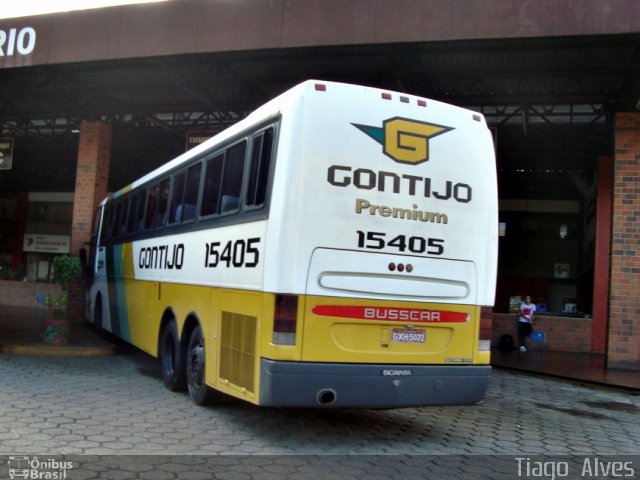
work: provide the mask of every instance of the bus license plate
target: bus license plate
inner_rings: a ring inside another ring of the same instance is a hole
[[[395,343],[425,343],[425,330],[413,329],[392,329],[392,341]]]

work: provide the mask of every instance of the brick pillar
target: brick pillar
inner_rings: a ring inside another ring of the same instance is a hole
[[[71,246],[71,255],[78,255],[79,250],[84,247],[86,242],[90,242],[92,223],[96,207],[106,195],[107,191],[111,152],[112,129],[110,125],[100,122],[83,121],[80,128],[80,132],[76,173],[76,180],[72,223]],[[69,294],[70,300],[69,317],[77,322],[82,322],[84,318],[84,313],[86,286],[84,282],[78,282],[71,286]]]
[[[591,337],[591,352],[604,353],[606,348],[608,325],[611,254],[611,233],[613,186],[613,157],[608,157],[598,157],[597,178],[596,221],[593,298]]]
[[[14,219],[16,226],[16,240],[17,244],[11,259],[11,271],[16,272],[25,259],[25,255],[23,250],[24,236],[26,232],[26,228],[28,213],[28,192],[19,192],[16,197],[16,203]]]
[[[640,113],[617,113],[615,119],[614,195],[613,201],[611,279],[609,321],[609,333],[607,357],[608,367],[629,370],[640,370],[640,229],[638,225],[640,217]]]

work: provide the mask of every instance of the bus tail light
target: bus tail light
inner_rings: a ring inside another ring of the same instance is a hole
[[[481,307],[480,316],[479,343],[479,351],[490,351],[491,346],[492,332],[492,327],[493,307]]]
[[[280,345],[294,345],[296,338],[297,316],[298,297],[294,295],[283,295],[277,294],[275,300],[274,323],[273,328],[272,343]]]

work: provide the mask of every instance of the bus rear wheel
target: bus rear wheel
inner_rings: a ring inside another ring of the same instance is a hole
[[[164,328],[161,335],[159,357],[160,357],[163,380],[167,388],[172,391],[183,391],[187,388],[185,364],[185,357],[181,349],[177,329],[175,322],[171,321]]]
[[[205,378],[205,344],[203,334],[200,326],[197,326],[192,333],[188,344],[186,364],[186,373],[188,392],[193,402],[198,405],[209,405],[216,402],[219,396],[218,392],[215,391],[206,385]]]

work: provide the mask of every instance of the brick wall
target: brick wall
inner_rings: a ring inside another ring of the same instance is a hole
[[[37,296],[41,294],[58,294],[62,291],[58,284],[31,282],[0,280],[0,305],[5,306],[10,306],[31,308],[46,309],[46,304],[37,302]]]
[[[528,341],[528,347],[532,349],[572,352],[591,352],[591,319],[546,316],[538,315],[534,320],[533,331],[544,333],[544,342],[540,343]],[[517,314],[503,314],[493,313],[493,323],[492,346],[497,347],[502,334],[506,333],[512,335],[517,347],[518,340],[516,323],[517,319]]]
[[[607,362],[609,368],[640,370],[640,259],[639,255],[640,235],[640,164],[640,113],[617,113],[615,120],[614,195],[613,200],[611,277]]]

